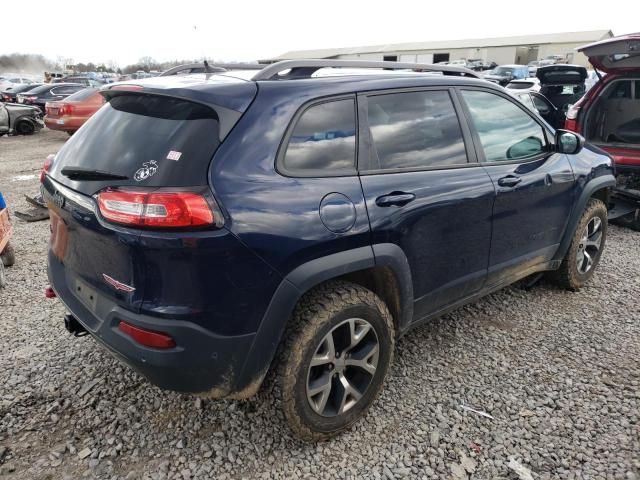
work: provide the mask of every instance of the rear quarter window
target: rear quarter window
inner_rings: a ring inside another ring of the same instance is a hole
[[[330,176],[355,174],[356,133],[355,108],[355,99],[340,99],[313,105],[307,108],[298,118],[287,139],[286,149],[282,158],[281,166],[285,173],[303,176]]]

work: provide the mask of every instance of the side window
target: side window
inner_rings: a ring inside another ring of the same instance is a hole
[[[542,127],[514,103],[498,95],[482,91],[462,90],[462,94],[470,112],[473,124],[481,142],[487,162],[508,161],[530,158],[545,152],[546,141]]]
[[[289,139],[283,160],[283,167],[290,172],[321,176],[325,175],[355,173],[356,130],[355,117],[355,101],[351,99],[346,99],[317,104],[307,109],[298,120]]]
[[[608,99],[631,99],[631,81],[618,81],[611,90],[611,92],[608,97]]]
[[[368,97],[368,119],[372,140],[371,162],[363,168],[374,169],[420,168],[427,167],[466,164],[467,160],[465,147],[460,125],[448,91],[423,91],[377,95]]]

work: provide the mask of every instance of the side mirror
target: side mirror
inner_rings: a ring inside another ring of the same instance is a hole
[[[566,130],[560,129],[555,131],[555,138],[556,148],[559,153],[570,154],[576,154],[580,152],[584,146],[585,138],[573,132]]]

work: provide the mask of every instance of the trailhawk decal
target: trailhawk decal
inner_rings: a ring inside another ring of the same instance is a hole
[[[107,275],[103,273],[103,277],[106,283],[110,285],[116,289],[117,290],[123,291],[129,293],[133,292],[136,290],[134,287],[130,286],[118,281]]]

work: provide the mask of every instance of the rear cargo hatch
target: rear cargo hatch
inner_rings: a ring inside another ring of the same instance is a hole
[[[49,272],[55,288],[67,288],[90,310],[95,311],[95,298],[113,302],[132,311],[139,311],[143,300],[144,276],[153,274],[146,270],[141,236],[158,233],[147,225],[119,222],[119,218],[135,218],[136,204],[120,200],[120,193],[160,198],[168,191],[205,198],[211,195],[207,178],[209,164],[222,139],[221,135],[222,115],[237,120],[242,113],[165,95],[123,91],[107,93],[109,101],[64,146],[56,156],[43,183],[43,189],[51,210],[52,234],[49,256]],[[106,192],[112,192],[109,204],[112,216],[105,215],[105,203],[97,204]],[[171,204],[166,204],[158,218],[171,213]],[[143,208],[146,216],[153,217],[154,212]]]
[[[549,65],[537,69],[536,76],[540,81],[542,85],[583,85],[587,77],[587,71],[585,67],[577,65]]]
[[[640,71],[640,33],[626,35],[612,38],[597,42],[578,48],[578,50],[588,57],[590,62],[597,69],[609,73],[613,73],[636,72]]]

